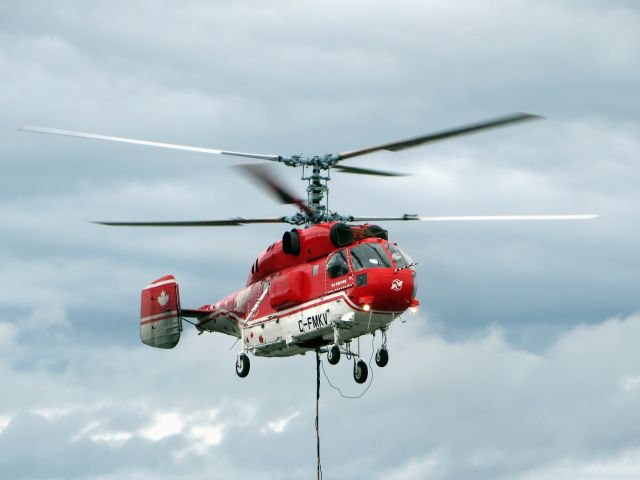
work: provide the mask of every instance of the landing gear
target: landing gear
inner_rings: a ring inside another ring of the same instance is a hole
[[[385,367],[388,363],[389,359],[389,355],[387,347],[387,327],[381,328],[382,340],[382,344],[376,353],[375,360],[378,367]]]
[[[375,361],[378,367],[384,367],[388,364],[389,358],[388,350],[384,345],[377,350],[375,358]]]
[[[236,372],[239,377],[243,378],[247,376],[249,372],[250,368],[250,364],[249,357],[244,353],[240,353],[237,358],[236,365]]]
[[[340,350],[338,345],[332,345],[329,349],[327,353],[327,360],[331,365],[335,365],[339,362],[340,358]]]
[[[368,374],[368,369],[367,365],[363,360],[359,359],[354,364],[354,378],[357,384],[361,384],[367,381]]]

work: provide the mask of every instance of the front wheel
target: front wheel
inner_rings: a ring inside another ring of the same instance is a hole
[[[340,358],[340,350],[338,346],[339,345],[332,345],[329,349],[327,353],[327,360],[331,365],[335,365],[339,362]]]
[[[354,378],[357,384],[361,384],[367,381],[368,373],[368,369],[367,365],[364,361],[360,359],[355,363],[354,368]]]
[[[249,372],[250,368],[250,363],[249,358],[244,352],[238,355],[236,363],[236,372],[239,377],[243,378],[247,376]]]

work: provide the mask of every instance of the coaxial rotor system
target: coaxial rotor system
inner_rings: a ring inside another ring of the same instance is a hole
[[[219,220],[130,222],[99,221],[94,223],[112,226],[179,227],[198,227],[237,226],[249,224],[282,223],[307,226],[324,222],[339,221],[343,222],[390,221],[426,221],[430,222],[453,221],[545,220],[568,220],[593,218],[597,216],[592,214],[470,216],[423,216],[415,214],[405,214],[395,217],[343,215],[329,211],[325,198],[329,190],[330,173],[332,169],[343,173],[392,177],[406,175],[402,173],[342,165],[342,161],[380,151],[395,152],[429,143],[542,118],[528,113],[513,113],[508,115],[397,141],[338,153],[312,156],[295,155],[287,156],[233,151],[144,140],[35,126],[23,126],[19,129],[24,131],[151,146],[185,151],[241,157],[279,163],[292,167],[299,167],[303,169],[302,179],[308,181],[306,202],[297,196],[278,179],[265,164],[239,165],[243,172],[264,188],[281,203],[295,205],[299,211],[291,216],[259,218],[245,218],[241,217]]]

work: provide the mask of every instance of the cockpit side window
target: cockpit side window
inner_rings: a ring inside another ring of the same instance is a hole
[[[394,261],[395,261],[398,268],[406,268],[415,265],[415,264],[409,255],[404,252],[397,246],[391,243],[390,242],[387,246],[389,250]]]
[[[392,266],[390,259],[382,246],[376,243],[365,243],[351,248],[351,260],[354,270],[357,271],[368,268],[388,268]]]
[[[346,257],[346,250],[340,250],[331,256],[327,262],[327,273],[328,277],[333,279],[346,274],[349,272],[349,268]]]

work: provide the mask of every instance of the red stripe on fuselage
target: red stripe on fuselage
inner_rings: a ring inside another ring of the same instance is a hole
[[[141,325],[143,325],[169,319],[172,318],[177,318],[178,314],[171,312],[173,313],[167,313],[166,316],[161,316],[158,318],[153,318],[145,320],[141,319],[140,324]]]
[[[253,321],[249,321],[247,325],[257,325],[275,320],[277,318],[293,315],[302,311],[313,308],[340,300],[344,300],[351,309],[361,312],[366,312],[365,310],[351,301],[346,294],[343,294],[329,299],[325,299],[298,307],[288,311],[276,312],[265,317],[260,318]],[[218,312],[212,312],[212,316],[199,323],[198,326],[201,326],[221,316],[230,315],[236,316],[236,321],[243,321],[234,312],[224,312],[220,311]],[[405,311],[386,311],[372,310],[366,313],[379,314],[399,314]]]

